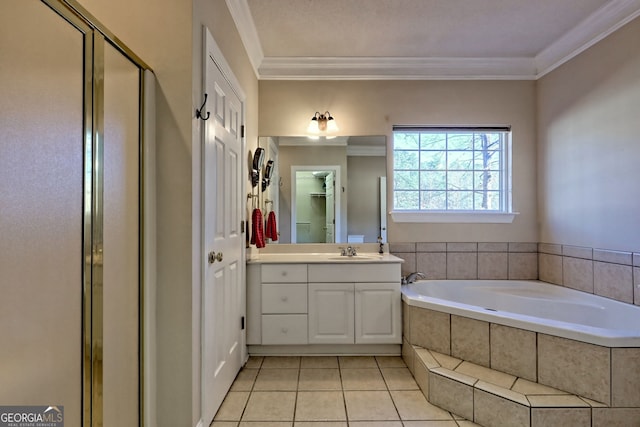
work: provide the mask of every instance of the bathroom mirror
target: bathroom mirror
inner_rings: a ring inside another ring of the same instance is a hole
[[[380,235],[386,243],[386,136],[357,136],[311,139],[305,136],[295,137],[269,136],[259,138],[259,146],[265,149],[265,161],[273,160],[271,183],[265,191],[262,204],[267,214],[273,210],[278,221],[279,243],[375,243]]]

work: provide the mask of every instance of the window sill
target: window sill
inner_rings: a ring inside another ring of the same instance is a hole
[[[394,222],[399,223],[512,223],[518,212],[509,213],[487,212],[431,212],[409,211],[392,211],[390,213]]]

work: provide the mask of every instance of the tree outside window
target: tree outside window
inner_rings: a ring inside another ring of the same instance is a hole
[[[500,212],[505,211],[506,174],[505,147],[510,134],[508,128],[404,128],[394,127],[393,156],[394,166],[393,185],[394,193],[393,202],[395,211],[477,211]]]

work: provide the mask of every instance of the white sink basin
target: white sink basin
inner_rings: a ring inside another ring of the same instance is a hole
[[[376,260],[380,260],[381,258],[382,257],[363,256],[357,255],[355,256],[340,256],[330,257],[327,259],[334,261],[361,261]]]

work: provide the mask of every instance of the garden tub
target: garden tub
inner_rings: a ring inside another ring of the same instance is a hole
[[[421,280],[401,287],[403,302],[409,305],[536,332],[608,347],[640,347],[640,307],[563,287],[538,281],[488,280]]]

